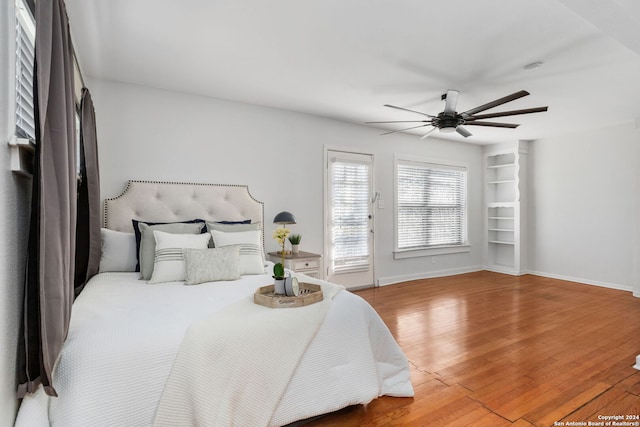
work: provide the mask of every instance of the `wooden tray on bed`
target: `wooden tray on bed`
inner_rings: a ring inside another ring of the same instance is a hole
[[[309,305],[323,300],[323,295],[321,286],[303,282],[300,282],[300,295],[290,297],[283,295],[274,294],[274,285],[265,286],[258,288],[254,294],[254,303],[271,308],[276,308],[299,307]]]

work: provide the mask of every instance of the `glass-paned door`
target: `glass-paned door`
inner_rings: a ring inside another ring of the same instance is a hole
[[[374,285],[373,262],[373,246],[374,226],[372,205],[373,183],[373,155],[327,150],[327,187],[325,240],[327,244],[325,256],[327,270],[326,274],[327,280],[349,287],[358,287]]]

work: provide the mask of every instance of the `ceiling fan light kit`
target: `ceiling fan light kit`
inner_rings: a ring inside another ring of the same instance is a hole
[[[479,121],[484,119],[542,112],[547,111],[549,106],[484,114],[478,115],[479,113],[529,95],[529,92],[522,90],[461,113],[455,111],[459,94],[458,90],[448,90],[441,98],[445,103],[444,111],[435,116],[426,113],[388,104],[383,106],[422,115],[429,118],[426,120],[386,121],[366,122],[366,124],[414,123],[420,124],[403,129],[382,133],[385,135],[422,127],[433,126],[421,139],[425,139],[436,129],[444,133],[451,133],[456,132],[466,138],[473,135],[462,125],[509,128],[517,128],[519,124]]]

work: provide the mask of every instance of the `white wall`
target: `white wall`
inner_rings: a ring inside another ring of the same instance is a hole
[[[266,247],[269,252],[278,249],[270,237],[271,220],[278,211],[287,210],[294,213],[299,223],[291,228],[303,235],[302,250],[323,253],[323,146],[344,147],[371,153],[375,156],[375,183],[386,203],[386,208],[376,211],[376,278],[386,282],[479,269],[482,264],[482,248],[481,209],[482,195],[481,150],[479,146],[435,139],[420,142],[417,136],[397,135],[381,137],[377,129],[292,112],[137,86],[90,79],[89,84],[95,102],[100,161],[102,198],[113,197],[120,193],[128,179],[167,180],[248,185],[254,197],[265,202],[266,234]],[[438,256],[433,264],[430,258],[393,260],[393,153],[411,154],[469,163],[470,236],[473,247],[470,253]]]
[[[640,132],[631,124],[593,131],[583,132],[535,141],[530,144],[529,219],[529,269],[536,274],[627,290],[638,289],[639,238],[638,233],[639,212],[638,171],[640,167]]]
[[[16,370],[16,349],[20,323],[27,235],[28,231],[28,200],[31,182],[25,178],[13,175],[10,171],[10,160],[8,147],[4,145],[0,150],[0,243],[0,317],[0,336],[3,340],[0,346],[0,426],[9,426],[13,425],[17,403],[15,396],[16,386],[15,378]],[[14,129],[13,109],[8,101],[15,98],[11,87],[13,67],[10,63],[9,43],[4,41],[13,39],[13,2],[0,2],[0,37],[3,41],[0,45],[0,106],[0,144],[6,144]]]
[[[635,169],[636,173],[635,186],[633,192],[636,196],[635,199],[634,218],[635,218],[633,235],[634,237],[633,250],[633,265],[634,271],[633,275],[635,284],[633,292],[635,296],[640,298],[640,144],[637,139],[634,147]],[[637,120],[635,133],[637,134],[640,127],[640,123]],[[640,361],[638,363],[640,366]]]

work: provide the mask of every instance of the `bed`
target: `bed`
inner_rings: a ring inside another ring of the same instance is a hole
[[[401,397],[413,396],[407,359],[376,312],[363,299],[333,284],[297,274],[300,281],[321,285],[326,299],[309,307],[270,309],[251,303],[255,289],[273,282],[270,263],[264,261],[264,205],[252,197],[246,186],[130,181],[121,195],[105,201],[101,273],[92,278],[73,305],[69,333],[54,371],[54,385],[59,397],[50,399],[41,389],[22,400],[15,426],[43,426],[284,425],[358,404],[365,404],[382,395]],[[144,264],[140,246],[132,247],[133,218],[143,221],[156,238],[154,268],[149,280],[140,280],[141,272],[130,271]],[[167,226],[156,223],[191,224],[194,219],[206,221],[207,232],[165,232]],[[169,253],[163,265],[160,253],[183,238],[197,246],[182,250],[181,261]],[[215,253],[220,266],[203,268],[198,256]],[[211,234],[215,249],[201,247],[207,233]],[[176,276],[175,262],[181,262],[181,277]]]

